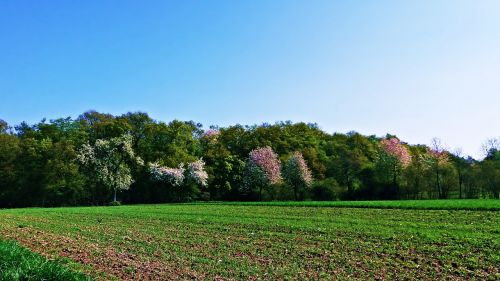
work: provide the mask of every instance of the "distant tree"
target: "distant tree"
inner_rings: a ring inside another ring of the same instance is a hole
[[[244,179],[245,182],[243,187],[244,191],[248,192],[254,189],[258,189],[259,199],[262,200],[262,194],[263,188],[267,187],[270,185],[279,183],[282,181],[281,172],[281,164],[277,154],[273,151],[271,147],[261,147],[263,148],[258,148],[251,151],[245,168]]]
[[[286,182],[293,188],[295,200],[298,200],[299,192],[303,189],[311,186],[313,180],[311,172],[308,167],[301,153],[297,151],[284,163],[283,169],[283,175]]]
[[[486,158],[490,157],[496,153],[498,151],[500,151],[500,138],[490,138],[483,143],[481,147],[483,154],[485,157]]]
[[[485,159],[480,165],[479,182],[482,186],[484,191],[488,194],[494,198],[499,199],[500,197],[500,150],[490,149],[488,155]]]
[[[401,143],[400,140],[395,137],[390,137],[380,141],[380,145],[383,152],[380,156],[379,160],[383,161],[384,166],[388,166],[389,170],[385,170],[385,174],[390,175],[393,187],[394,197],[399,197],[400,188],[399,187],[399,180],[402,170],[410,165],[412,159],[410,154],[406,146]]]
[[[205,170],[205,163],[202,159],[198,159],[198,160],[188,164],[188,178],[192,179],[195,183],[199,185],[204,187],[207,186],[208,177],[208,173]]]
[[[106,114],[93,111],[87,111],[78,117],[77,121],[89,137],[90,142],[94,142],[98,139],[105,139],[116,138],[128,133],[131,129],[131,125],[123,118],[119,119],[110,114]]]
[[[238,187],[242,185],[241,181],[244,165],[245,167],[245,159],[240,157],[236,152],[231,150],[231,146],[226,142],[230,137],[231,130],[221,129],[223,130],[211,129],[202,134],[200,141],[203,153],[203,158],[206,163],[206,169],[209,175],[208,184],[208,190],[210,194],[210,198],[216,200],[231,199],[233,200],[238,199]]]
[[[125,133],[132,135],[133,139],[133,146],[134,150],[138,153],[139,144],[144,143],[147,137],[146,132],[147,128],[154,125],[155,123],[153,119],[151,119],[147,113],[139,112],[132,112],[134,113],[129,112],[129,113],[123,115],[117,118],[123,124],[127,123],[129,125],[123,127],[128,129]]]
[[[215,129],[210,129],[206,131],[201,135],[205,138],[210,141],[216,141],[220,134],[220,131]]]
[[[381,141],[381,146],[386,153],[391,156],[394,157],[401,166],[406,167],[411,164],[411,156],[408,150],[397,138],[393,137],[391,138],[385,139]]]
[[[347,192],[342,195],[343,199],[356,199],[356,193],[366,186],[373,182],[373,178],[370,174],[374,167],[377,156],[377,143],[355,132],[351,132],[346,135],[342,134],[334,134],[332,138],[327,144],[325,149],[330,151],[328,174],[333,175],[337,182],[346,188]]]
[[[192,200],[194,199],[209,200],[210,196],[206,188],[208,184],[208,174],[205,169],[205,162],[201,159],[199,159],[193,162],[192,162],[187,165],[187,171],[184,196],[184,200]]]
[[[174,120],[170,122],[155,121],[144,112],[134,112],[116,116],[89,110],[75,120],[68,117],[30,124],[23,122],[12,128],[0,120],[0,206],[51,206],[107,203],[119,190],[123,203],[159,203],[171,201],[204,200],[253,200],[268,196],[273,200],[301,199],[305,189],[314,200],[331,199],[369,200],[406,198],[411,199],[456,197],[467,198],[498,197],[498,153],[500,146],[500,138],[489,139],[483,144],[484,159],[478,160],[463,157],[460,153],[448,153],[437,139],[431,147],[403,143],[394,135],[387,135],[383,138],[363,135],[355,132],[330,134],[321,130],[316,124],[289,121],[246,126],[212,127],[204,132],[199,122]],[[290,163],[284,162],[283,174],[287,184],[281,184],[280,167],[279,154],[285,159],[295,151],[301,151],[303,159],[316,182],[308,189],[292,185],[285,171]],[[158,162],[158,168],[172,169],[159,181],[152,176],[151,167],[142,165],[131,158],[111,141],[129,134],[132,138],[130,147],[134,155],[147,163]],[[86,147],[100,162],[88,160],[87,166],[74,160]],[[269,162],[258,160],[259,153],[273,160]],[[96,147],[108,146],[111,156]],[[251,151],[255,148],[265,148],[266,153]],[[177,172],[180,163],[185,163],[181,172]],[[109,163],[101,159],[111,159]],[[96,167],[103,168],[98,173]]]
[[[185,171],[184,164],[181,163],[178,168],[174,168],[164,167],[160,166],[157,162],[148,164],[152,179],[156,181],[168,183],[173,186],[180,186],[183,184],[185,177]]]
[[[156,163],[149,163],[149,169],[153,180],[162,183],[175,187],[179,187],[175,192],[177,195],[176,201],[190,200],[192,196],[197,196],[200,192],[199,187],[207,187],[208,174],[205,170],[205,162],[201,159],[197,160],[188,164],[186,170],[183,163],[180,164],[178,168],[163,167]]]
[[[3,121],[5,120],[0,119],[0,133],[5,133],[7,132],[8,126],[7,122]]]
[[[77,205],[87,198],[87,193],[85,190],[85,177],[79,170],[79,166],[75,159],[77,155],[77,151],[71,142],[65,140],[46,144],[43,151],[43,164],[40,172],[43,176],[43,200],[45,206],[72,205]]]
[[[85,144],[80,148],[77,158],[80,163],[90,172],[90,176],[94,176],[102,184],[113,191],[113,201],[117,202],[117,190],[127,190],[134,181],[133,180],[130,165],[132,164],[143,165],[143,161],[140,157],[136,156],[132,148],[132,136],[127,134],[119,137],[108,139],[110,140],[98,139],[93,145]]]
[[[453,163],[456,169],[458,178],[459,198],[460,199],[462,199],[463,195],[463,187],[466,175],[466,172],[469,167],[471,161],[463,157],[463,153],[461,148],[456,148],[451,154],[451,160]]]
[[[21,168],[24,164],[19,157],[22,154],[20,141],[17,137],[7,134],[0,134],[0,207],[12,207],[25,205],[28,200],[25,198],[17,196],[20,188],[19,184],[20,182],[20,177],[25,176],[22,172]]]
[[[448,153],[444,148],[443,144],[442,144],[440,139],[434,138],[431,142],[431,147],[428,151],[430,166],[434,173],[435,177],[435,188],[437,192],[439,199],[445,199],[447,195],[446,191],[442,183],[443,171],[444,167],[449,163],[449,157]]]

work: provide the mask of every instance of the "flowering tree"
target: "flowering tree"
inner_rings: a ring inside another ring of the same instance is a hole
[[[186,170],[183,163],[180,164],[178,168],[162,167],[157,162],[153,163],[149,163],[149,169],[152,179],[156,181],[166,182],[171,184],[173,186],[180,186],[184,183],[187,178],[192,180],[196,183],[202,186],[207,186],[208,175],[205,169],[205,165],[204,160],[200,159],[196,161],[188,164]]]
[[[183,188],[178,190],[177,195],[178,196],[177,200],[182,200],[191,193],[200,191],[195,185],[203,186],[203,187],[207,186],[208,174],[205,170],[205,165],[204,160],[200,159],[187,165],[187,170],[182,162],[178,168],[163,167],[156,163],[149,163],[149,169],[152,179],[159,182],[163,182],[175,187],[183,186]]]
[[[188,174],[191,179],[198,184],[202,186],[207,186],[208,174],[205,170],[205,162],[201,159],[198,160],[194,162],[193,162],[188,165]]]
[[[127,134],[119,137],[108,139],[110,140],[98,139],[93,145],[85,144],[79,149],[77,159],[94,177],[106,187],[113,190],[114,195],[112,199],[116,202],[117,190],[127,190],[133,182],[130,166],[132,164],[142,165],[144,164],[141,158],[136,156],[132,148],[133,137]]]
[[[261,201],[262,199],[262,189],[267,186],[279,183],[282,181],[281,172],[281,164],[277,154],[271,149],[273,148],[266,146],[268,147],[258,148],[251,151],[245,168],[244,177],[244,188],[246,192],[254,188],[258,188]]]
[[[167,182],[174,186],[180,186],[183,182],[185,178],[184,173],[185,170],[182,163],[178,168],[161,167],[157,162],[153,163],[149,163],[149,169],[151,176],[153,180],[163,182]]]
[[[298,200],[298,194],[300,189],[306,187],[310,187],[313,180],[311,172],[308,167],[301,153],[296,151],[285,164],[283,168],[283,174],[286,181],[289,184],[293,187],[295,200]]]
[[[408,150],[397,138],[393,137],[391,138],[385,139],[381,141],[381,146],[384,151],[389,155],[393,157],[404,167],[406,167],[410,165],[411,161],[411,156]]]
[[[402,144],[398,138],[393,137],[387,138],[380,141],[380,146],[382,149],[383,153],[380,154],[379,158],[381,170],[381,176],[386,178],[388,183],[392,182],[392,186],[389,186],[394,189],[391,194],[397,198],[399,195],[400,188],[398,179],[401,174],[402,170],[407,168],[411,164],[412,160],[411,155],[406,146]]]
[[[203,133],[202,137],[206,138],[210,140],[216,140],[219,135],[220,135],[220,131],[215,129],[209,129]]]

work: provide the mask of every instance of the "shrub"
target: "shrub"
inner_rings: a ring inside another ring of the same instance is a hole
[[[340,196],[341,192],[341,188],[335,179],[329,178],[321,181],[317,181],[312,185],[311,192],[311,196],[313,200],[318,201],[327,201],[338,200]]]

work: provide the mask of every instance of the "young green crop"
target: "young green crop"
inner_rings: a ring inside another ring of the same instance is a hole
[[[499,267],[500,261],[500,215],[498,211],[397,209],[333,207],[297,207],[289,203],[284,203],[292,206],[257,205],[239,204],[184,204],[70,208],[0,210],[0,237],[16,239],[31,249],[52,257],[64,256],[88,266],[85,272],[98,279],[108,279],[114,277],[121,279],[261,279],[265,280],[286,279],[447,279],[459,280],[472,279],[500,279]],[[493,203],[486,201],[483,205],[492,207]],[[453,202],[453,206],[466,203]],[[469,201],[480,206],[481,202]]]
[[[21,247],[18,243],[11,241],[0,241],[0,280],[34,280],[65,280],[69,281],[74,280],[90,280],[90,278],[86,277],[82,274],[71,270],[54,261],[49,261],[37,254],[33,253],[26,249]]]
[[[299,202],[293,201],[281,201],[259,202],[215,202],[211,204],[251,206],[277,206],[300,207],[336,207],[359,208],[397,209],[439,210],[475,210],[479,211],[483,210],[488,211],[500,211],[500,200],[496,199],[450,199],[448,200],[404,200],[370,201],[303,201]]]

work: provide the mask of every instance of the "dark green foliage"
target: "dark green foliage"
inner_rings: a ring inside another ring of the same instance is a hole
[[[0,241],[0,280],[8,281],[12,280],[21,281],[31,281],[45,280],[50,281],[69,280],[91,280],[90,278],[86,277],[82,274],[71,270],[54,261],[49,261],[37,254],[33,253],[26,249],[19,246],[16,242],[10,241]]]
[[[319,201],[329,201],[341,199],[339,198],[342,193],[341,187],[338,184],[334,178],[330,178],[324,180],[318,181],[313,184],[311,192],[311,199]]]
[[[171,168],[203,157],[209,177],[207,187],[189,186],[178,190],[151,180],[147,165],[130,165],[134,181],[129,190],[119,192],[118,199],[124,203],[153,203],[207,200],[256,200],[260,199],[257,185],[243,189],[243,181],[249,152],[256,148],[270,146],[279,156],[283,164],[295,152],[300,152],[308,166],[316,183],[310,188],[291,189],[289,182],[284,185],[268,186],[262,190],[262,200],[294,200],[293,190],[297,190],[297,199],[332,200],[377,200],[456,198],[500,198],[500,153],[496,146],[490,145],[487,150],[487,157],[482,161],[448,153],[448,161],[437,165],[429,156],[429,148],[422,145],[406,145],[412,157],[411,164],[401,169],[380,147],[381,138],[374,136],[365,136],[355,132],[327,134],[314,124],[283,122],[250,126],[236,125],[217,129],[217,136],[213,138],[204,137],[201,124],[175,120],[169,123],[153,120],[145,112],[129,113],[119,116],[90,111],[81,115],[75,120],[67,118],[39,122],[33,125],[22,123],[12,128],[0,119],[0,207],[99,205],[107,205],[112,192],[84,170],[75,160],[79,148],[86,143],[92,144],[98,139],[110,139],[127,133],[133,136],[132,149],[145,163],[158,162]]]

